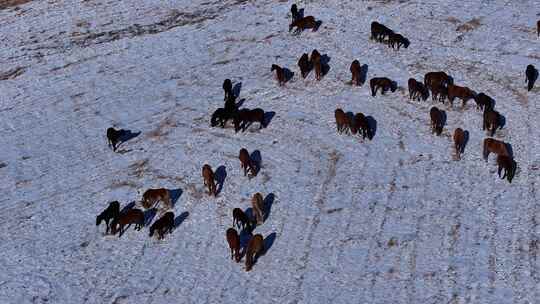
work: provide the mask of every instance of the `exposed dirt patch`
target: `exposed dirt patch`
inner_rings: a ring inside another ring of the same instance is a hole
[[[0,0],[0,10],[6,9],[8,8],[17,6],[25,4],[32,1],[33,0]]]
[[[474,30],[481,26],[480,18],[474,18],[460,25],[456,28],[456,31],[461,32],[466,32]]]

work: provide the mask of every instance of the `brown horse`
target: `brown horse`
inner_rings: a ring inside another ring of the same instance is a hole
[[[250,177],[254,176],[256,172],[256,168],[254,163],[251,159],[249,152],[244,148],[242,148],[239,153],[239,159],[241,163],[241,167],[244,171],[244,176],[248,175],[248,171],[249,172],[251,173],[249,177]]]
[[[459,160],[460,158],[461,160],[461,155],[464,151],[465,146],[466,142],[466,138],[465,133],[461,128],[456,128],[453,137],[454,142],[455,152]]]
[[[487,129],[490,133],[491,131],[490,136],[493,136],[496,130],[501,127],[501,117],[500,113],[494,110],[489,110],[486,108],[483,115],[483,130]]]
[[[174,228],[174,213],[172,212],[166,212],[164,215],[153,223],[150,228],[149,237],[152,237],[155,231],[157,230],[158,234],[158,238],[159,240],[163,239],[165,234],[168,233],[172,233],[172,232]]]
[[[312,16],[306,16],[306,17],[298,19],[291,23],[289,27],[289,31],[290,33],[295,26],[297,28],[294,33],[298,34],[304,30],[304,29],[308,29],[310,28],[314,29],[311,31],[316,31],[318,24],[314,17]]]
[[[511,157],[511,156],[508,150],[507,145],[505,142],[501,141],[491,138],[486,138],[485,140],[484,138],[483,149],[483,157],[486,162],[487,162],[489,154],[492,153],[496,153],[494,154],[501,155]]]
[[[437,72],[429,72],[425,74],[424,79],[424,84],[428,89],[432,91],[432,100],[436,100],[439,94],[444,93],[446,88],[448,84],[452,84],[453,82],[451,77],[444,72],[439,71]]]
[[[355,119],[354,119],[356,126],[357,129],[360,135],[360,132],[364,140],[367,136],[370,140],[372,136],[371,134],[371,130],[369,126],[369,123],[367,119],[363,113],[360,112],[355,115]]]
[[[141,200],[142,206],[146,209],[151,208],[157,203],[161,201],[164,205],[164,209],[172,209],[172,202],[170,196],[169,190],[162,188],[158,189],[149,189],[144,192],[142,196],[142,202]]]
[[[256,224],[259,225],[263,224],[264,218],[264,200],[261,193],[256,193],[252,198],[251,203],[252,201],[252,207],[256,220]]]
[[[494,101],[492,98],[485,94],[486,93],[481,92],[474,97],[474,99],[476,103],[476,108],[479,109],[483,110],[486,109],[491,110],[493,109]]]
[[[448,84],[448,98],[452,107],[453,103],[453,102],[456,97],[462,100],[462,107],[466,106],[466,102],[470,99],[474,99],[475,95],[472,90],[471,90],[467,87],[463,87],[451,84]]]
[[[360,86],[361,67],[359,62],[358,60],[354,60],[351,64],[350,69],[351,75],[352,73],[352,79],[351,81],[352,85]]]
[[[233,259],[233,257],[236,262],[240,262],[241,257],[240,252],[240,238],[237,231],[233,228],[229,228],[226,232],[226,238],[230,248],[231,252],[231,259]]]
[[[120,212],[120,203],[117,201],[114,201],[110,202],[108,207],[96,217],[96,226],[100,225],[101,221],[105,221],[106,227],[106,234],[108,234],[110,229],[109,222],[111,220],[115,221],[113,220],[115,219],[119,216]]]
[[[257,259],[264,251],[264,240],[261,234],[257,234],[251,238],[248,244],[246,252],[246,264],[245,262],[246,267],[245,270],[249,272],[252,268]]]
[[[312,52],[310,57],[310,61],[314,67],[316,80],[318,81],[321,79],[322,75],[322,68],[321,55],[315,48]]]
[[[116,151],[117,147],[121,140],[120,141],[121,136],[124,131],[123,129],[117,130],[111,127],[110,127],[106,130],[106,134],[108,142],[108,146],[113,149],[114,153]]]
[[[371,25],[371,37],[369,38],[379,42],[383,42],[385,38],[389,38],[392,33],[393,35],[393,31],[384,25],[377,22],[372,22]]]
[[[413,78],[409,78],[408,82],[409,96],[411,100],[416,100],[420,101],[422,99],[427,99],[428,94],[429,94],[425,86],[420,82]]]
[[[298,62],[298,65],[300,69],[302,78],[304,78],[305,79],[309,72],[311,68],[311,65],[309,60],[309,56],[307,53],[303,53]]]
[[[383,96],[385,92],[389,90],[394,93],[396,89],[395,83],[391,80],[389,78],[383,77],[375,77],[377,78],[372,78],[370,81],[370,86],[372,94],[372,96],[376,96],[376,93],[379,88],[381,88],[381,93]]]
[[[232,87],[232,83],[230,79],[225,79],[222,86],[224,91],[224,99],[225,101],[229,99],[233,96]]]
[[[233,211],[233,226],[235,226],[242,230],[246,228],[251,231],[251,224],[252,222],[246,214],[239,208],[234,208]]]
[[[400,34],[396,33],[391,33],[389,36],[389,40],[388,42],[389,46],[395,49],[396,47],[398,51],[402,45],[406,49],[410,44],[409,40]]]
[[[529,64],[526,68],[526,80],[524,81],[528,82],[527,86],[527,90],[530,91],[531,91],[533,87],[537,77],[538,77],[538,72],[535,67],[531,64]]]
[[[513,177],[514,177],[517,166],[517,164],[512,157],[507,156],[503,155],[498,155],[497,157],[498,171],[498,175],[502,180],[506,177],[510,184],[512,181]],[[501,172],[504,168],[504,172],[502,178],[501,176]]]
[[[437,136],[441,135],[444,125],[444,116],[443,112],[436,107],[432,107],[430,110],[430,114],[432,130],[432,133],[436,133]]]
[[[348,128],[347,121],[347,116],[341,108],[339,108],[335,110],[335,117],[337,129],[338,133],[343,133],[344,131],[346,132]]]
[[[286,80],[285,73],[284,69],[279,66],[275,64],[272,64],[271,69],[271,71],[276,71],[276,78],[278,81],[279,86],[283,86],[285,84]]]
[[[237,114],[234,120],[235,128],[236,133],[241,129],[244,131],[252,124],[255,122],[259,122],[259,130],[266,126],[265,125],[264,110],[259,108],[254,109],[241,109]]]
[[[354,115],[352,114],[349,115],[347,112],[346,117],[347,125],[352,135],[353,135],[357,134],[358,130],[357,125],[355,121]]]
[[[206,164],[205,164],[202,169],[202,175],[204,183],[204,185],[208,187],[209,195],[212,196],[212,195],[216,196],[217,194],[215,179],[214,173],[210,165]]]
[[[119,217],[114,220],[111,225],[111,231],[114,236],[118,230],[120,238],[124,232],[124,227],[127,225],[136,224],[135,229],[140,231],[144,225],[144,212],[139,209],[131,209],[124,213],[121,213]],[[119,224],[119,229],[117,228]]]

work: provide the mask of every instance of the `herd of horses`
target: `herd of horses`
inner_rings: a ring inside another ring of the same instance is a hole
[[[127,227],[134,224],[136,230],[141,230],[145,225],[145,210],[155,210],[160,206],[162,216],[149,227],[150,238],[157,232],[158,239],[163,239],[166,234],[174,231],[175,223],[171,193],[167,188],[147,189],[142,195],[139,208],[127,207],[121,212],[119,201],[112,201],[96,218],[96,227],[104,222],[106,226],[106,234],[118,234],[120,238]],[[502,127],[502,115],[494,109],[495,101],[483,92],[477,93],[467,87],[454,84],[453,78],[442,71],[426,73],[422,82],[412,78],[408,79],[409,100],[426,101],[430,94],[433,101],[439,101],[443,103],[448,100],[452,109],[455,98],[461,99],[463,107],[470,98],[476,102],[476,108],[483,111],[483,130],[487,130],[492,137],[498,128]],[[253,235],[254,229],[263,223],[268,213],[261,193],[255,193],[251,199],[251,215],[239,208],[234,208],[232,227],[228,228],[225,233],[232,259],[238,262],[245,256],[245,271],[251,270],[258,257],[265,253],[264,237],[260,234]],[[238,108],[231,80],[226,78],[222,86],[224,93],[224,106],[214,111],[210,120],[210,127],[220,126],[224,129],[228,121],[232,121],[235,131],[245,131],[252,123],[259,123],[259,130],[266,126],[264,109]],[[483,158],[487,161],[489,153],[497,154],[498,176],[511,182],[516,170],[517,164],[513,157],[510,145],[494,138],[485,138],[483,144]],[[374,129],[369,120],[363,113],[346,113],[339,107],[334,113],[338,133],[348,133],[372,140],[374,135]],[[372,22],[370,39],[387,45],[398,50],[402,47],[408,48],[411,42],[402,35],[377,22]],[[324,63],[318,50],[314,49],[310,55],[303,53],[297,63],[302,78],[306,78],[311,70],[315,70],[315,78],[318,82],[323,75]],[[312,16],[303,16],[303,11],[293,4],[290,11],[292,18],[289,28],[289,33],[296,27],[295,34],[299,34],[306,29],[317,30],[321,23]],[[385,77],[371,78],[369,83],[371,94],[374,98],[379,90],[383,94],[397,91],[397,82]],[[243,147],[239,153],[240,167],[245,176],[251,178],[257,175],[261,167]],[[432,132],[440,136],[446,123],[446,113],[434,105],[429,111]],[[217,196],[216,174],[208,163],[202,166],[203,183],[208,189],[208,196]],[[109,147],[115,152],[129,131],[111,128],[105,131]],[[454,147],[457,158],[460,159],[468,139],[468,132],[458,127],[453,134]],[[353,60],[350,66],[352,86],[361,86],[365,80],[359,60]],[[284,86],[288,79],[286,68],[273,64],[270,69],[275,75],[279,86]],[[525,72],[528,92],[532,89],[539,73],[533,65],[528,65]],[[245,231],[250,237],[246,245],[242,247],[241,236]],[[540,20],[537,24],[537,35],[540,36]],[[236,229],[240,229],[240,235]]]

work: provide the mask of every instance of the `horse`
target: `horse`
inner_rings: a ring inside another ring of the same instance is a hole
[[[310,65],[309,57],[307,53],[303,53],[298,62],[298,65],[300,69],[302,78],[304,78],[305,79],[311,68],[311,63]]]
[[[337,129],[337,132],[341,134],[342,133],[345,131],[346,132],[348,128],[347,121],[347,116],[341,108],[339,108],[335,110],[335,117]]]
[[[483,119],[483,130],[487,130],[491,132],[489,136],[493,136],[496,130],[501,127],[501,117],[500,113],[494,110],[490,110],[486,108],[486,110],[484,110]]]
[[[360,64],[358,60],[354,60],[351,64],[350,69],[352,76],[351,84],[353,85],[360,86],[360,82],[361,68]]]
[[[512,181],[513,177],[514,177],[517,166],[517,164],[512,157],[507,156],[503,155],[498,155],[497,157],[498,171],[498,175],[502,180],[506,177],[510,184]],[[504,172],[502,177],[501,178],[501,173],[504,168]]]
[[[443,85],[436,85],[431,87],[432,97],[432,99],[433,101],[438,100],[442,103],[444,103],[444,101],[448,95],[448,87],[447,87]]]
[[[444,117],[443,112],[436,107],[432,107],[430,110],[430,114],[432,130],[432,133],[436,133],[437,136],[441,135],[444,125]]]
[[[174,228],[174,213],[172,212],[166,212],[163,216],[153,223],[150,228],[149,237],[152,237],[155,231],[157,230],[158,234],[158,239],[163,239],[166,232],[167,233],[172,233],[172,232]]]
[[[249,152],[245,148],[241,148],[239,154],[239,159],[241,163],[241,167],[244,171],[244,176],[248,175],[249,170],[252,174],[248,177],[253,177],[256,172],[255,164],[254,163],[251,159]]]
[[[355,120],[354,115],[352,114],[346,113],[346,119],[347,125],[352,135],[353,135],[357,134],[358,130]]]
[[[358,114],[357,112],[354,119],[356,126],[360,136],[360,131],[363,139],[365,139],[367,135],[368,139],[372,139],[372,134],[371,130],[369,126],[369,123],[367,119],[363,113],[359,112]]]
[[[204,164],[202,170],[202,174],[204,185],[208,187],[209,195],[212,196],[212,195],[216,196],[217,194],[214,173],[210,165],[206,164]]]
[[[429,93],[424,85],[420,82],[413,78],[409,78],[408,82],[409,96],[411,100],[416,100],[420,101],[422,99],[426,100]]]
[[[115,152],[117,148],[117,144],[119,144],[121,140],[121,135],[125,132],[123,129],[117,130],[112,127],[110,127],[106,130],[106,134],[109,148],[112,148],[113,152]]]
[[[295,26],[297,28],[294,33],[296,34],[300,34],[304,29],[312,28],[313,30],[311,31],[316,31],[318,23],[317,22],[313,16],[307,16],[296,20],[290,24],[289,29],[290,33]]]
[[[240,238],[237,231],[233,228],[229,228],[226,232],[226,239],[230,248],[231,252],[231,259],[233,259],[237,262],[240,262],[241,257],[240,252]]]
[[[452,107],[453,103],[453,102],[456,97],[462,100],[462,106],[465,107],[468,100],[473,98],[476,96],[475,95],[472,90],[471,90],[467,87],[463,87],[451,84],[448,84],[447,88],[448,90],[448,98]]]
[[[224,91],[224,99],[225,101],[229,99],[232,95],[233,97],[232,87],[232,83],[230,79],[225,79],[222,86]]]
[[[108,234],[110,229],[109,222],[112,218],[113,221],[119,216],[120,212],[120,203],[117,201],[113,201],[109,203],[109,206],[96,217],[96,226],[100,225],[101,221],[105,221],[106,227],[106,234]]]
[[[481,92],[474,97],[474,99],[476,103],[476,109],[484,110],[485,109],[492,110],[494,106],[494,100],[483,92]]]
[[[501,141],[491,138],[485,138],[483,144],[483,157],[486,162],[488,161],[488,157],[490,153],[494,153],[498,155],[501,155],[511,157],[510,153],[508,150],[507,145],[505,142]]]
[[[140,231],[144,225],[144,220],[145,220],[143,211],[139,209],[130,209],[124,213],[121,213],[118,217],[114,219],[111,225],[111,231],[113,235],[120,230],[119,237],[121,237],[124,232],[124,227],[127,225],[136,224],[135,229]],[[119,229],[117,228],[119,224]]]
[[[370,38],[379,42],[383,42],[385,38],[389,37],[393,32],[392,30],[385,26],[375,21],[371,23],[371,34]]]
[[[248,243],[248,245],[246,251],[246,260],[245,264],[246,268],[244,269],[249,272],[252,268],[257,259],[264,251],[264,240],[261,234],[256,234],[256,235],[252,237]]]
[[[263,224],[264,218],[264,200],[261,193],[256,193],[252,198],[251,203],[252,201],[252,206],[253,212],[255,215],[256,221],[256,225],[260,225]]]
[[[322,73],[322,69],[321,56],[319,52],[315,49],[311,52],[310,61],[314,67],[316,80],[318,81],[321,79]]]
[[[285,73],[284,69],[279,66],[275,64],[272,64],[271,68],[271,72],[275,70],[276,72],[276,78],[278,81],[279,86],[283,86],[285,84],[286,80]]]
[[[385,92],[389,90],[394,93],[396,89],[396,86],[394,82],[388,78],[384,77],[375,77],[370,80],[370,89],[371,87],[372,96],[376,96],[376,91],[377,93],[378,88],[381,88],[381,93],[383,96]]]
[[[235,127],[235,132],[238,132],[241,128],[244,132],[252,123],[257,122],[259,123],[259,129],[265,128],[264,115],[264,110],[258,108],[249,110],[251,109],[244,108],[239,111],[235,117],[234,121]]]
[[[212,114],[211,119],[211,127],[215,127],[219,124],[222,128],[224,128],[227,121],[232,119],[233,121],[235,116],[236,111],[228,111],[224,108],[219,108]]]
[[[466,142],[466,136],[464,131],[460,128],[456,128],[453,136],[455,152],[456,154],[458,159],[461,159],[461,155],[464,151],[465,146]]]
[[[400,34],[398,33],[393,33],[393,32],[389,34],[389,46],[395,49],[396,47],[398,51],[402,45],[404,48],[408,48],[408,47],[410,44],[409,40]]]
[[[239,208],[234,208],[233,211],[233,226],[235,226],[243,230],[246,228],[251,231],[251,224],[252,222],[246,214]]]
[[[149,189],[144,192],[142,196],[142,202],[141,200],[142,206],[146,209],[151,208],[158,202],[163,202],[165,209],[169,209],[173,208],[172,203],[170,196],[169,190],[164,188],[157,189]]]
[[[534,83],[536,80],[538,73],[538,72],[535,67],[531,64],[529,64],[526,69],[526,80],[524,81],[528,82],[527,86],[527,90],[530,91],[532,90]]]
[[[445,87],[449,84],[453,84],[452,78],[447,74],[445,72],[439,71],[437,72],[429,72],[425,74],[424,79],[424,84],[428,89],[433,90],[433,88],[439,87],[441,86]],[[434,101],[436,96],[432,96]]]

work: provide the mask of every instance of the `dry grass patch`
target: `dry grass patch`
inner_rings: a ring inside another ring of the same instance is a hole
[[[479,18],[473,18],[473,19],[460,25],[456,28],[456,31],[461,32],[466,32],[471,31],[476,29],[482,25],[480,21],[482,20]]]

